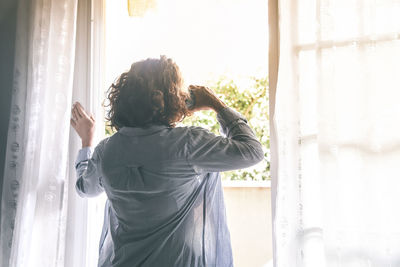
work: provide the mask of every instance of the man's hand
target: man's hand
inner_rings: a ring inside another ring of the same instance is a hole
[[[93,116],[92,115],[88,115],[82,106],[79,102],[76,102],[72,107],[70,123],[80,137],[82,141],[82,147],[92,146],[95,128],[95,120]]]
[[[211,109],[218,113],[221,110],[226,107],[226,103],[225,105],[215,94],[212,90],[207,87],[201,86],[190,85],[188,90],[192,91],[195,97],[195,103],[191,111],[195,111]]]

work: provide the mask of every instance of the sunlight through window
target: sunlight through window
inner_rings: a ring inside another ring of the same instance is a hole
[[[207,0],[203,1],[183,0],[153,1],[149,4],[142,0],[118,1],[106,0],[105,25],[105,90],[110,86],[121,73],[129,69],[132,63],[147,58],[159,58],[161,54],[173,59],[179,66],[185,80],[185,86],[192,84],[204,85],[214,89],[227,104],[244,114],[264,146],[266,160],[254,167],[244,170],[224,173],[223,180],[232,180],[241,185],[258,186],[262,184],[265,188],[269,181],[269,142],[268,119],[268,53],[267,0],[221,0],[217,1]],[[266,251],[268,231],[267,225],[267,213],[259,215],[257,211],[257,225],[264,225],[256,234],[264,237],[257,239],[254,249],[236,240],[246,238],[253,242],[256,238],[250,234],[245,237],[241,234],[232,234],[233,250],[242,251],[244,260],[251,256],[255,262],[266,263],[271,256]],[[188,119],[182,124],[201,126],[217,133],[219,128],[213,112],[202,112]],[[88,208],[94,210],[89,216],[92,224],[102,222],[103,212],[99,207],[104,207],[104,197],[97,204]],[[257,202],[255,211],[262,209],[268,204],[264,189],[253,189],[252,194],[262,197],[261,202],[254,197],[250,198]],[[236,221],[236,225],[230,225],[234,232],[241,231],[243,221],[232,218],[231,221]],[[226,195],[229,200],[227,206],[240,200],[234,192]],[[91,236],[99,236],[101,229],[94,228]],[[110,128],[106,128],[106,134],[112,133]],[[91,258],[98,251],[93,248]],[[235,215],[228,212],[228,217]]]

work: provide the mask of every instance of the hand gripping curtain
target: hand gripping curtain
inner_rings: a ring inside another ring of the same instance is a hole
[[[279,72],[271,80],[277,77],[276,95],[271,125],[275,155],[272,167],[274,192],[274,264],[278,267],[391,267],[400,266],[400,115],[400,40],[400,1],[346,0],[278,0],[280,37]]]
[[[73,172],[70,177],[69,147],[76,145],[70,139],[70,128],[69,123],[71,103],[73,93],[77,8],[78,0],[38,0],[34,1],[20,0],[19,4],[12,108],[9,129],[1,207],[0,266],[83,266],[85,246],[85,217],[85,202],[75,198]]]

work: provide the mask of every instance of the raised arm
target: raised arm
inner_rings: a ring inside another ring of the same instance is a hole
[[[87,113],[79,102],[76,102],[73,106],[71,111],[72,115],[70,122],[73,127],[82,140],[82,149],[79,151],[77,159],[75,163],[75,167],[77,174],[76,190],[81,197],[88,197],[95,196],[103,192],[103,187],[101,183],[101,175],[99,169],[101,151],[104,141],[99,144],[92,155],[91,147],[93,142],[93,138],[95,129],[95,121],[92,115]]]
[[[264,153],[260,143],[247,123],[246,119],[239,113],[228,107],[220,100],[213,93],[210,89],[203,87],[189,87],[194,91],[196,99],[196,103],[201,107],[196,110],[209,108],[217,112],[217,116],[221,129],[222,136],[218,136],[200,127],[191,127],[188,145],[189,154],[187,159],[190,164],[194,166],[197,171],[216,172],[245,168],[254,165],[264,159]],[[201,102],[197,103],[199,97]]]

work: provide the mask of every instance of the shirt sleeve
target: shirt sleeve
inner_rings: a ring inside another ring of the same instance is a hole
[[[104,191],[101,181],[102,178],[99,170],[100,158],[100,151],[102,146],[102,142],[95,149],[92,155],[91,147],[85,147],[80,150],[76,159],[75,166],[77,177],[76,185],[75,185],[77,193],[82,197],[93,197],[98,195]]]
[[[244,168],[254,165],[264,159],[264,154],[262,146],[249,126],[246,119],[239,113],[228,107],[222,110],[217,114],[217,118],[220,125],[220,131],[223,136],[218,136],[201,127],[192,127],[190,131],[188,152],[189,154],[187,158],[189,164],[193,165],[197,172],[210,172],[225,171]]]

